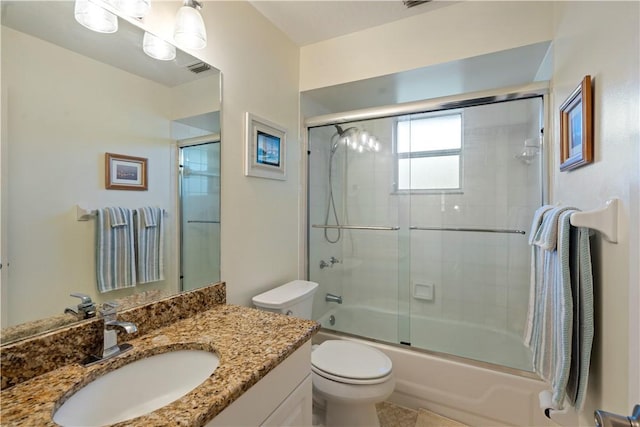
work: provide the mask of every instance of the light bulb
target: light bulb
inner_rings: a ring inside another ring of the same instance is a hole
[[[368,140],[370,135],[368,131],[364,130],[362,131],[361,131],[359,136],[360,138],[361,143],[363,144],[367,143]]]
[[[381,147],[380,148],[380,143],[376,141],[374,146],[374,150],[375,152],[379,152]]]
[[[361,154],[364,150],[364,146],[363,145],[360,145],[358,146],[358,150]]]
[[[143,51],[149,56],[155,59],[160,60],[167,61],[175,59],[176,55],[176,47],[152,34],[145,32],[143,39]]]
[[[194,6],[185,5],[180,8],[176,16],[176,24],[174,32],[174,40],[181,45],[191,49],[201,49],[206,46],[207,40],[206,31],[203,19],[196,7]]]
[[[89,0],[76,0],[74,10],[74,16],[77,22],[90,30],[102,33],[113,33],[117,31],[118,27],[118,21],[116,16],[97,4]]]

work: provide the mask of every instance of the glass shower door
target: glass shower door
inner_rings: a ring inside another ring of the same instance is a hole
[[[220,279],[220,143],[217,141],[180,147],[180,176],[181,237],[180,265],[181,271],[181,287],[182,291],[195,289],[216,282]]]
[[[342,126],[330,125],[309,129],[309,209],[308,264],[309,280],[320,283],[314,302],[314,318],[320,321],[324,328],[390,342],[398,342],[399,242],[400,236],[398,224],[398,201],[392,190],[393,165],[392,158],[392,118],[346,124]]]
[[[542,98],[538,97],[426,114],[414,114],[406,123],[410,136],[405,156],[411,159],[406,166],[404,181],[411,194],[410,210],[411,308],[411,345],[417,347],[525,370],[531,370],[531,356],[522,341],[529,291],[530,251],[527,237],[533,213],[542,202],[542,156],[541,152]]]

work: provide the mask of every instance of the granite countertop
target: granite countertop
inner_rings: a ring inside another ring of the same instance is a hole
[[[55,426],[51,415],[68,397],[88,383],[100,376],[123,365],[151,355],[179,349],[201,349],[215,352],[220,358],[219,366],[205,382],[181,398],[147,415],[117,424],[117,426],[201,426],[213,418],[308,340],[319,330],[320,325],[312,321],[294,318],[245,307],[222,304],[211,309],[129,341],[133,346],[133,350],[107,361],[88,367],[77,364],[70,364],[38,376],[2,391],[0,395],[1,405],[0,412],[1,426],[26,425]]]

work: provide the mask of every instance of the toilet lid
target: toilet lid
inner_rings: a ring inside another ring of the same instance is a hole
[[[322,343],[312,352],[312,366],[318,370],[325,372],[336,377],[362,380],[380,378],[389,375],[392,369],[392,362],[385,354],[378,350],[366,345],[344,340],[330,340]]]

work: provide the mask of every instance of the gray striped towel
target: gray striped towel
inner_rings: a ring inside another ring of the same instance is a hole
[[[145,207],[136,209],[136,227],[137,259],[137,268],[138,284],[164,280],[164,235],[163,212],[162,208]]]
[[[133,212],[128,209],[116,207],[97,209],[96,264],[97,289],[102,293],[135,286],[136,282],[136,276],[134,242]]]
[[[532,349],[534,370],[551,385],[551,404],[553,409],[562,409],[566,399],[578,410],[582,409],[587,383],[593,334],[593,297],[589,239],[589,230],[584,228],[572,228],[570,224],[570,216],[579,210],[572,208],[554,208],[546,211],[533,243],[535,252],[532,260],[536,262],[536,267],[532,273],[535,300],[530,305],[532,323],[529,336],[525,336],[525,343]],[[573,400],[566,392],[570,375],[577,377],[577,391]],[[579,258],[576,270],[571,269],[570,255],[573,250],[578,252]],[[577,247],[570,250],[571,233],[578,233]],[[578,291],[577,303],[581,309],[575,310],[573,294]],[[572,343],[580,342],[576,348],[578,354],[572,354]],[[579,323],[574,322],[574,316],[579,316]],[[572,358],[578,362],[572,368]],[[575,323],[579,325],[579,330],[574,330]]]

